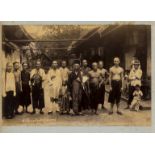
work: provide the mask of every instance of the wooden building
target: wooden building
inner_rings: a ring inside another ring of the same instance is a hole
[[[114,57],[119,57],[121,61],[121,65],[125,70],[125,72],[129,72],[129,71],[131,67],[131,62],[135,59],[136,59],[140,60],[141,66],[143,72],[142,81],[142,89],[144,94],[144,98],[147,99],[151,99],[151,26],[149,25],[110,25],[104,26],[104,25],[99,28],[85,36],[84,36],[80,39],[84,39],[85,40],[78,41],[73,44],[72,45],[72,50],[68,50],[71,56],[72,54],[76,55],[76,59],[87,59],[90,66],[93,61],[97,61],[101,60],[104,61],[104,67],[108,70],[113,65],[113,61]]]
[[[144,74],[143,73],[143,78],[149,77],[150,79],[151,75],[151,26],[149,25],[108,25],[110,26],[101,27],[84,38],[86,40],[76,42],[71,46],[75,48],[74,49],[69,51],[70,53],[74,53],[79,57],[82,59],[84,58],[88,59],[89,63],[93,61],[103,60],[104,62],[105,68],[109,69],[109,67],[113,65],[113,58],[117,56],[118,57],[119,57],[121,61],[121,66],[126,69],[124,70],[129,70],[131,66],[131,61],[136,58],[140,60],[142,69]]]

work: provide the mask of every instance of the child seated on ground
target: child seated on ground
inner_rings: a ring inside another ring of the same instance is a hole
[[[66,81],[63,81],[62,86],[60,90],[60,114],[65,114],[63,113],[69,114],[70,109],[69,102],[68,90],[67,86]]]
[[[139,110],[139,108],[141,103],[141,99],[143,95],[142,91],[140,90],[140,86],[138,85],[136,85],[135,90],[133,93],[133,99],[130,106],[130,110],[140,111]]]

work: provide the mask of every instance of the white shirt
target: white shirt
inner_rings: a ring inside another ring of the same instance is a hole
[[[34,69],[33,68],[30,74],[30,78],[32,78],[34,74],[37,74],[38,73],[41,77],[43,81],[45,78],[45,73],[43,69],[42,68],[38,69],[40,70]]]
[[[16,89],[15,82],[15,78],[14,73],[10,72],[11,73],[7,72],[3,75],[3,97],[7,96],[6,95],[6,92],[13,91],[14,93],[14,97],[16,94]]]
[[[61,67],[60,70],[63,82],[64,81],[68,81],[69,71],[69,70],[66,66],[65,68]]]
[[[140,89],[139,91],[135,90],[133,93],[134,99],[137,100],[141,100],[141,98],[143,95],[142,91]]]
[[[60,89],[62,85],[62,78],[61,73],[59,69],[53,70],[55,69],[50,69],[48,73],[48,79],[50,87],[50,97],[54,98],[58,98],[59,97]]]
[[[142,70],[140,69],[134,70],[136,69],[131,69],[129,76],[129,78],[131,86],[132,86],[140,85],[141,87],[141,80],[142,74]]]
[[[62,78],[61,73],[59,69],[53,70],[55,69],[50,69],[48,73],[48,79],[50,83],[51,84],[58,85],[62,85]],[[53,77],[55,78],[52,78]]]

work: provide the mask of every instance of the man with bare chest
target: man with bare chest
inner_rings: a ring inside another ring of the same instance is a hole
[[[104,61],[99,61],[98,64],[98,71],[101,75],[101,81],[99,85],[99,104],[103,105],[102,106],[102,109],[106,110],[105,109],[107,108],[104,107],[105,93],[105,86],[107,83],[109,79],[108,78],[109,75],[108,74],[107,70],[102,67],[104,67],[103,62]]]
[[[90,95],[91,105],[91,109],[93,113],[97,114],[97,110],[99,101],[98,98],[99,90],[100,74],[98,71],[98,65],[95,61],[93,64],[92,62],[92,69],[89,73],[89,77],[90,89]]]
[[[114,66],[110,68],[109,72],[110,72],[109,78],[110,88],[109,101],[111,104],[111,108],[109,114],[113,114],[113,107],[116,102],[117,110],[117,114],[122,115],[122,113],[119,109],[119,105],[121,96],[121,91],[123,90],[122,85],[123,87],[123,75],[124,71],[122,67],[119,66],[120,62],[119,58],[117,57],[115,57],[114,60]]]
[[[15,104],[14,108],[16,116],[17,115],[21,114],[18,112],[19,105],[21,104],[21,95],[22,89],[21,82],[21,78],[20,63],[17,61],[16,60],[13,64],[14,70],[15,81],[16,89]]]

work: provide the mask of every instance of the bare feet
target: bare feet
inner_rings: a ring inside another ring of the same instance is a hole
[[[122,112],[118,111],[117,112],[118,115],[123,115]]]
[[[109,115],[112,115],[113,113],[113,111],[109,111]]]
[[[44,113],[41,109],[40,114],[42,114],[43,116]]]
[[[51,110],[49,113],[48,111],[48,115],[54,114],[53,113]]]

